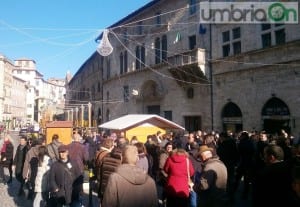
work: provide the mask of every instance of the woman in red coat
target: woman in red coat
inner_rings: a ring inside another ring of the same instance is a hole
[[[188,175],[192,177],[194,173],[194,169],[192,164],[188,157],[187,152],[183,149],[177,149],[173,154],[168,157],[164,167],[164,171],[168,174],[167,182],[165,188],[166,195],[167,199],[167,207],[189,207],[189,192]]]

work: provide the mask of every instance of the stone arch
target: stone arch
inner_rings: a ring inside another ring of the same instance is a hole
[[[162,98],[163,94],[163,89],[162,85],[157,82],[157,81],[152,80],[148,80],[144,82],[141,88],[141,95],[144,101],[158,101]]]
[[[237,104],[233,103],[234,102],[229,102],[223,107],[221,115],[223,124],[223,130],[225,131],[238,132],[243,130],[242,117],[242,113],[240,109]]]
[[[283,129],[287,132],[290,133],[290,112],[289,108],[285,102],[280,99],[276,97],[273,97],[267,101],[264,105],[262,109],[261,114],[263,122],[263,129],[268,133],[272,133],[272,134],[276,133],[280,133],[281,129]]]

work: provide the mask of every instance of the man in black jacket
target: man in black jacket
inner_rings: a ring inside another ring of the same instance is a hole
[[[56,162],[53,163],[50,169],[49,186],[51,194],[51,206],[56,207],[60,207],[66,205],[70,205],[72,201],[76,201],[80,193],[76,191],[76,179],[80,176],[80,172],[79,167],[76,163],[69,159],[67,146],[63,145],[58,147],[59,157],[60,159]]]
[[[23,136],[21,136],[20,139],[20,143],[17,148],[13,163],[13,167],[15,170],[15,175],[16,179],[21,183],[20,188],[18,194],[18,195],[22,195],[24,193],[23,190],[23,186],[25,181],[22,175],[23,171],[23,168],[25,160],[26,154],[29,148],[27,145],[27,137]]]

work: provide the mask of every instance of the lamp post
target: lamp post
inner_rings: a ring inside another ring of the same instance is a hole
[[[88,127],[91,128],[91,107],[92,105],[89,101],[88,106]]]

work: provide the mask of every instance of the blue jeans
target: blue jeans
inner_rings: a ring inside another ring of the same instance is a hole
[[[189,206],[192,207],[197,207],[197,193],[194,191],[190,191],[189,198]]]

